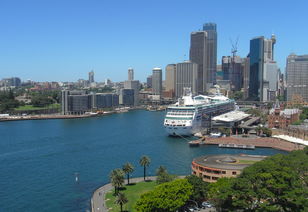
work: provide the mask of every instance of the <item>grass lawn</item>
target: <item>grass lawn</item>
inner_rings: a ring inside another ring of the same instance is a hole
[[[136,184],[127,186],[124,187],[124,190],[120,191],[124,193],[128,200],[128,204],[123,205],[123,210],[131,212],[134,211],[133,207],[141,195],[142,194],[151,190],[157,185],[155,181],[152,181],[148,182],[140,182]],[[112,190],[106,194],[106,202],[107,208],[113,208],[108,211],[111,211],[116,212],[120,211],[120,206],[114,203],[116,198],[116,197],[112,195],[114,194],[114,190]]]
[[[48,106],[42,107],[35,107],[32,105],[28,105],[20,106],[16,108],[15,107],[15,111],[23,111],[30,110],[28,111],[35,110],[47,109],[60,108],[60,104],[53,104]]]
[[[257,162],[258,161],[250,160],[239,160],[238,163],[241,164],[253,164]]]

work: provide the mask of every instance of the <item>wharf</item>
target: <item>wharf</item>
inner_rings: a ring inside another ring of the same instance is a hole
[[[96,115],[90,114],[86,114],[88,115],[40,115],[22,116],[12,116],[0,119],[0,122],[13,121],[31,120],[38,120],[55,119],[72,119],[85,118],[97,116],[100,114],[94,114]]]
[[[208,145],[221,145],[219,144],[228,145],[232,144],[239,145],[248,145],[256,147],[268,148],[272,148],[285,151],[290,151],[304,149],[305,146],[280,139],[271,137],[251,137],[253,138],[247,137],[243,138],[243,137],[236,136],[232,137],[209,138],[207,138],[199,139],[193,142],[197,145],[199,145],[203,144]]]
[[[251,150],[255,149],[255,146],[253,145],[237,144],[219,144],[218,146],[222,148],[229,148],[244,149],[251,149]]]

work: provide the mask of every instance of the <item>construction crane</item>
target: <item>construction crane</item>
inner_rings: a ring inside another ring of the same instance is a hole
[[[238,35],[236,39],[234,43],[233,41],[230,37],[230,42],[232,47],[231,50],[231,52],[234,60],[234,56],[235,57],[238,50],[238,43],[239,37]]]

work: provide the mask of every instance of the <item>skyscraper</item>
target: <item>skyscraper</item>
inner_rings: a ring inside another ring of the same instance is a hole
[[[242,88],[243,82],[243,75],[244,63],[244,59],[238,56],[223,56],[222,59],[222,66],[223,76],[223,80],[230,80],[231,84],[231,90],[234,91],[238,91]]]
[[[272,35],[271,39],[265,39],[264,36],[253,38],[250,42],[250,51],[249,56],[250,60],[249,89],[249,99],[257,101],[269,101],[268,96],[263,89],[268,89],[268,81],[271,80],[277,80],[279,79],[271,79],[267,78],[272,74],[265,74],[264,70],[270,69],[273,70],[274,56],[274,44],[276,43],[276,39],[274,35]],[[273,84],[274,82],[270,83]]]
[[[308,55],[298,55],[292,54],[287,57],[286,72],[287,94],[287,101],[291,101],[294,95],[298,95],[302,97],[307,103],[308,101]]]
[[[207,76],[206,75],[207,83],[214,83],[216,82],[216,78],[217,58],[217,31],[216,29],[217,27],[215,23],[205,23],[203,26],[203,31],[207,32],[207,42],[206,51],[207,63],[205,67]]]
[[[152,90],[155,95],[161,95],[162,91],[162,69],[160,68],[155,68],[153,69],[152,78]]]
[[[175,91],[175,95],[177,98],[182,97],[184,88],[190,88],[192,93],[192,94],[196,95],[198,92],[198,78],[199,80],[198,73],[198,64],[194,63],[190,61],[184,61],[186,62],[178,63],[176,65],[176,72]]]
[[[206,47],[207,45],[207,32],[203,31],[200,31],[196,32],[192,32],[191,34],[190,55],[190,61],[194,63],[198,64],[198,87],[197,89],[198,93],[202,93],[206,90],[206,86],[207,78],[205,78],[209,75],[205,72],[208,70],[205,68],[207,65]]]
[[[93,83],[94,81],[94,72],[92,71],[88,73],[89,77],[89,83]]]
[[[139,103],[139,91],[140,85],[138,80],[132,80],[128,81],[125,81],[124,84],[124,89],[133,89],[134,91],[134,104],[136,107]]]
[[[151,75],[147,77],[147,88],[152,88],[152,75]]]
[[[131,68],[129,68],[128,71],[128,81],[130,81],[134,80],[134,70]]]
[[[166,91],[171,92],[174,96],[175,88],[176,71],[176,64],[169,64],[166,66],[165,73],[165,81]]]
[[[198,84],[198,92],[201,93],[206,91],[210,86],[216,82],[217,55],[217,38],[216,23],[207,23],[203,25],[203,31],[192,32],[191,35],[190,58],[190,61],[198,64],[198,77],[199,75]]]

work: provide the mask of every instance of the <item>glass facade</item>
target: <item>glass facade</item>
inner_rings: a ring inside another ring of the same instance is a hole
[[[263,37],[260,37],[250,40],[250,56],[249,54],[250,60],[250,70],[249,91],[249,99],[252,100],[256,101],[260,101],[262,93],[261,91],[263,78],[263,69],[264,57],[263,59],[264,53],[263,55],[264,49],[264,39]]]

